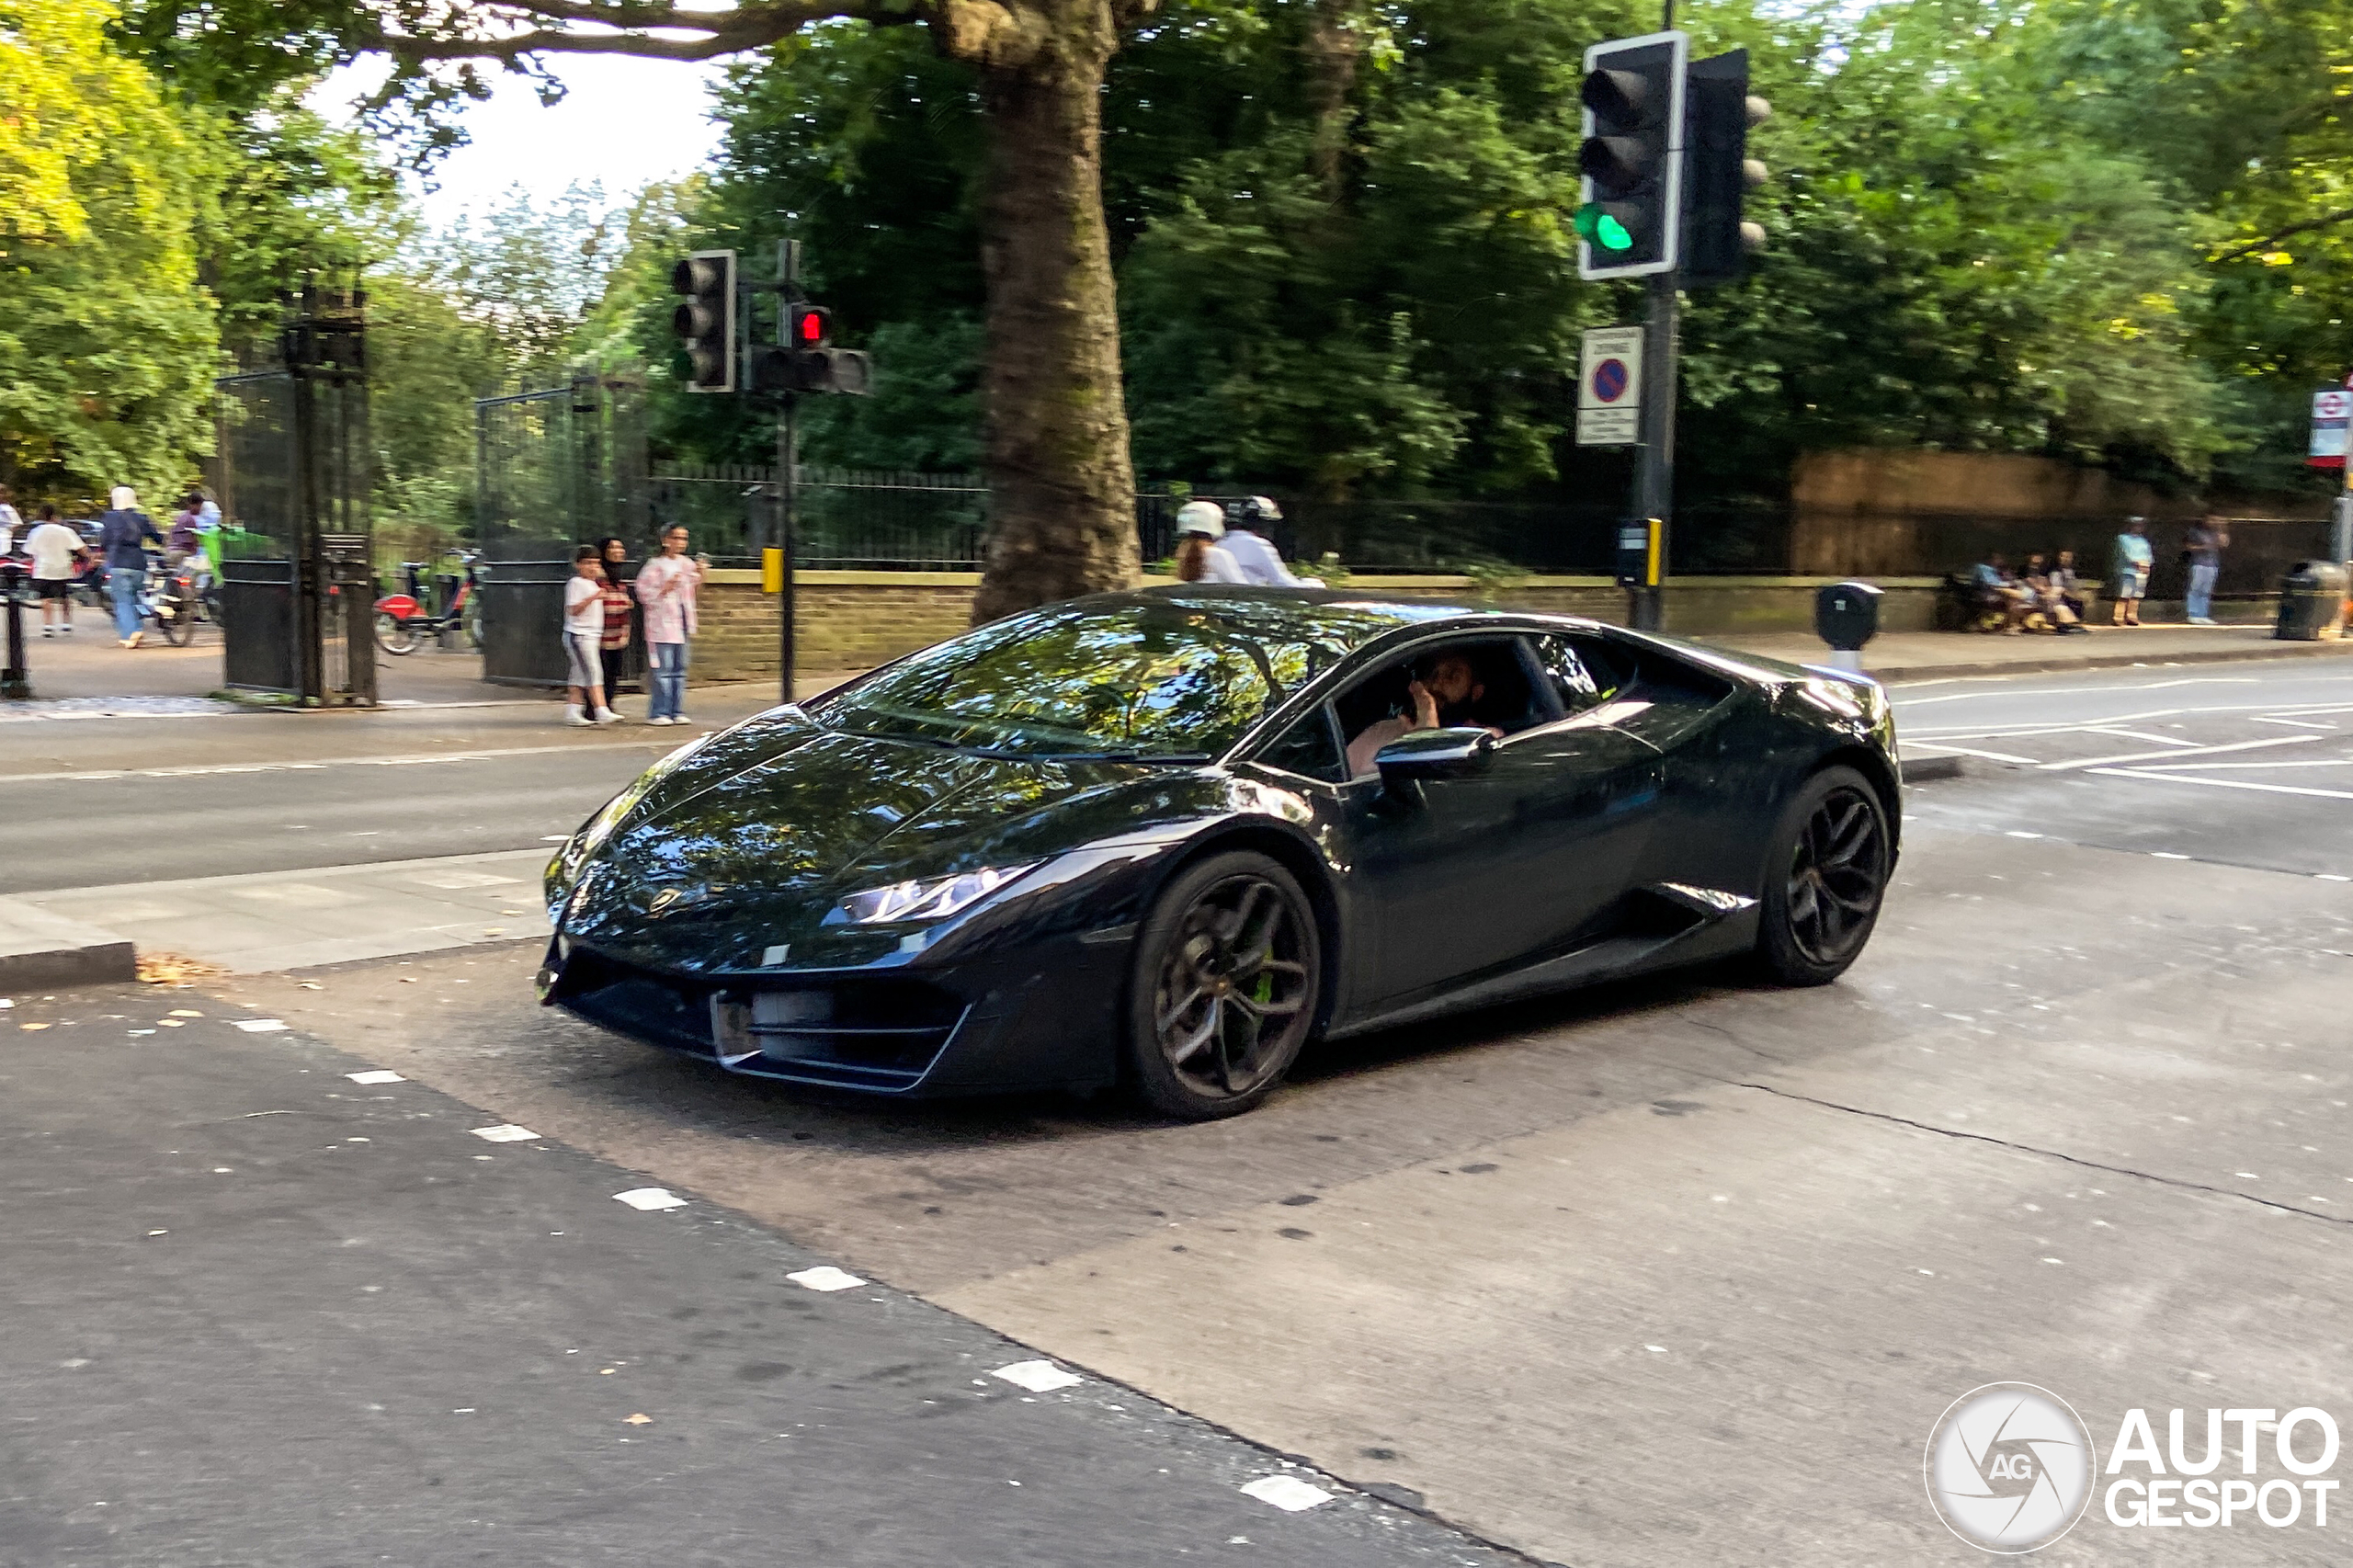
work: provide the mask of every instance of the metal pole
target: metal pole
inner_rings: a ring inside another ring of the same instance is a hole
[[[783,397],[783,412],[779,429],[778,450],[779,540],[781,574],[779,591],[779,650],[781,700],[789,704],[794,700],[795,643],[795,530],[797,502],[797,396],[788,392]]]
[[[0,593],[6,594],[6,668],[0,670],[0,699],[30,699],[31,691],[26,664],[20,591],[25,577],[21,569],[12,565],[0,569]]]
[[[1659,564],[1654,579],[1631,591],[1630,620],[1636,629],[1656,631],[1664,629],[1663,586],[1672,516],[1674,447],[1679,338],[1677,272],[1654,273],[1647,281],[1649,311],[1645,327],[1643,366],[1642,439],[1636,485],[1636,511],[1639,519],[1656,520],[1656,558]]]

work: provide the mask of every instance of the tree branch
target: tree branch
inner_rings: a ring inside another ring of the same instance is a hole
[[[813,22],[833,18],[861,19],[882,25],[926,19],[924,0],[759,0],[725,12],[699,11],[647,0],[519,0],[495,7],[494,13],[541,24],[504,36],[477,34],[429,35],[390,32],[379,24],[364,36],[361,46],[389,53],[408,72],[437,62],[494,59],[512,68],[525,55],[547,53],[599,53],[684,61],[702,61],[776,44]],[[563,24],[586,24],[615,28],[612,32],[587,33],[566,30]],[[656,36],[657,30],[704,35],[682,38]]]
[[[2268,250],[2274,247],[2279,241],[2291,235],[2329,226],[2353,219],[2353,208],[2347,208],[2324,216],[2287,225],[2263,239],[2236,248],[2210,259],[2210,265],[2219,265]]]

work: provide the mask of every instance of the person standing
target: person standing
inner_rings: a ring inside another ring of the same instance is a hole
[[[2140,604],[2146,596],[2154,565],[2154,549],[2146,535],[2147,518],[2138,515],[2127,517],[2124,530],[2116,539],[2111,555],[2109,580],[2112,585],[2112,625],[2138,627]]]
[[[75,570],[75,553],[83,547],[79,535],[58,520],[55,506],[44,505],[40,510],[40,519],[26,538],[25,546],[32,560],[32,577],[42,609],[42,637],[51,637],[56,622],[55,635],[71,635],[73,629],[71,590]]]
[[[2211,616],[2212,596],[2219,575],[2222,550],[2228,546],[2229,537],[2224,518],[2210,511],[2190,528],[2186,538],[2184,554],[2189,571],[2186,607],[2187,618],[2192,625],[2211,626],[2218,624]]]
[[[13,493],[9,486],[0,483],[0,557],[11,553],[17,542],[17,537],[23,526],[21,517],[13,504]]]
[[[151,540],[160,547],[165,542],[150,517],[139,510],[134,489],[119,484],[110,492],[110,509],[102,517],[99,542],[107,571],[107,578],[120,647],[136,649],[142,641],[139,598],[150,567],[145,543]]]
[[[676,724],[691,722],[682,710],[690,642],[698,631],[697,595],[704,576],[704,562],[688,556],[688,531],[683,525],[672,525],[660,535],[661,552],[640,568],[634,582],[635,595],[644,612],[644,633],[648,651],[650,699],[648,723]]]
[[[626,544],[617,537],[607,537],[597,545],[602,570],[601,597],[604,619],[599,650],[604,686],[601,700],[604,710],[616,710],[616,688],[626,663],[635,604],[620,573],[627,562]]]
[[[1278,550],[1261,532],[1267,524],[1282,520],[1279,507],[1268,497],[1252,496],[1226,504],[1222,546],[1234,560],[1245,582],[1259,585],[1294,587],[1323,587],[1318,579],[1296,577],[1285,565]]]
[[[563,638],[566,654],[568,696],[566,724],[579,726],[616,722],[620,718],[604,703],[600,645],[604,629],[603,571],[597,546],[584,544],[575,550],[574,577],[566,583]]]

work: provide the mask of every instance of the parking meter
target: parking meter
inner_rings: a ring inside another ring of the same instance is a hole
[[[1840,669],[1861,670],[1860,651],[1878,632],[1881,589],[1862,582],[1844,582],[1823,586],[1815,596],[1815,631],[1833,649],[1832,664]]]

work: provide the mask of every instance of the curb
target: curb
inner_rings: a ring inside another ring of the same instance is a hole
[[[137,977],[135,944],[115,934],[23,905],[0,904],[0,988],[23,989],[50,986],[62,987],[134,981]]]
[[[1964,776],[1966,759],[1959,755],[1898,761],[1904,786],[1956,778]]]
[[[2336,642],[2289,642],[2253,647],[2244,646],[2138,654],[2096,654],[2086,657],[1990,661],[1903,666],[1865,671],[1884,685],[1934,678],[2059,673],[2075,670],[2235,662],[2353,654],[2353,639]]]

